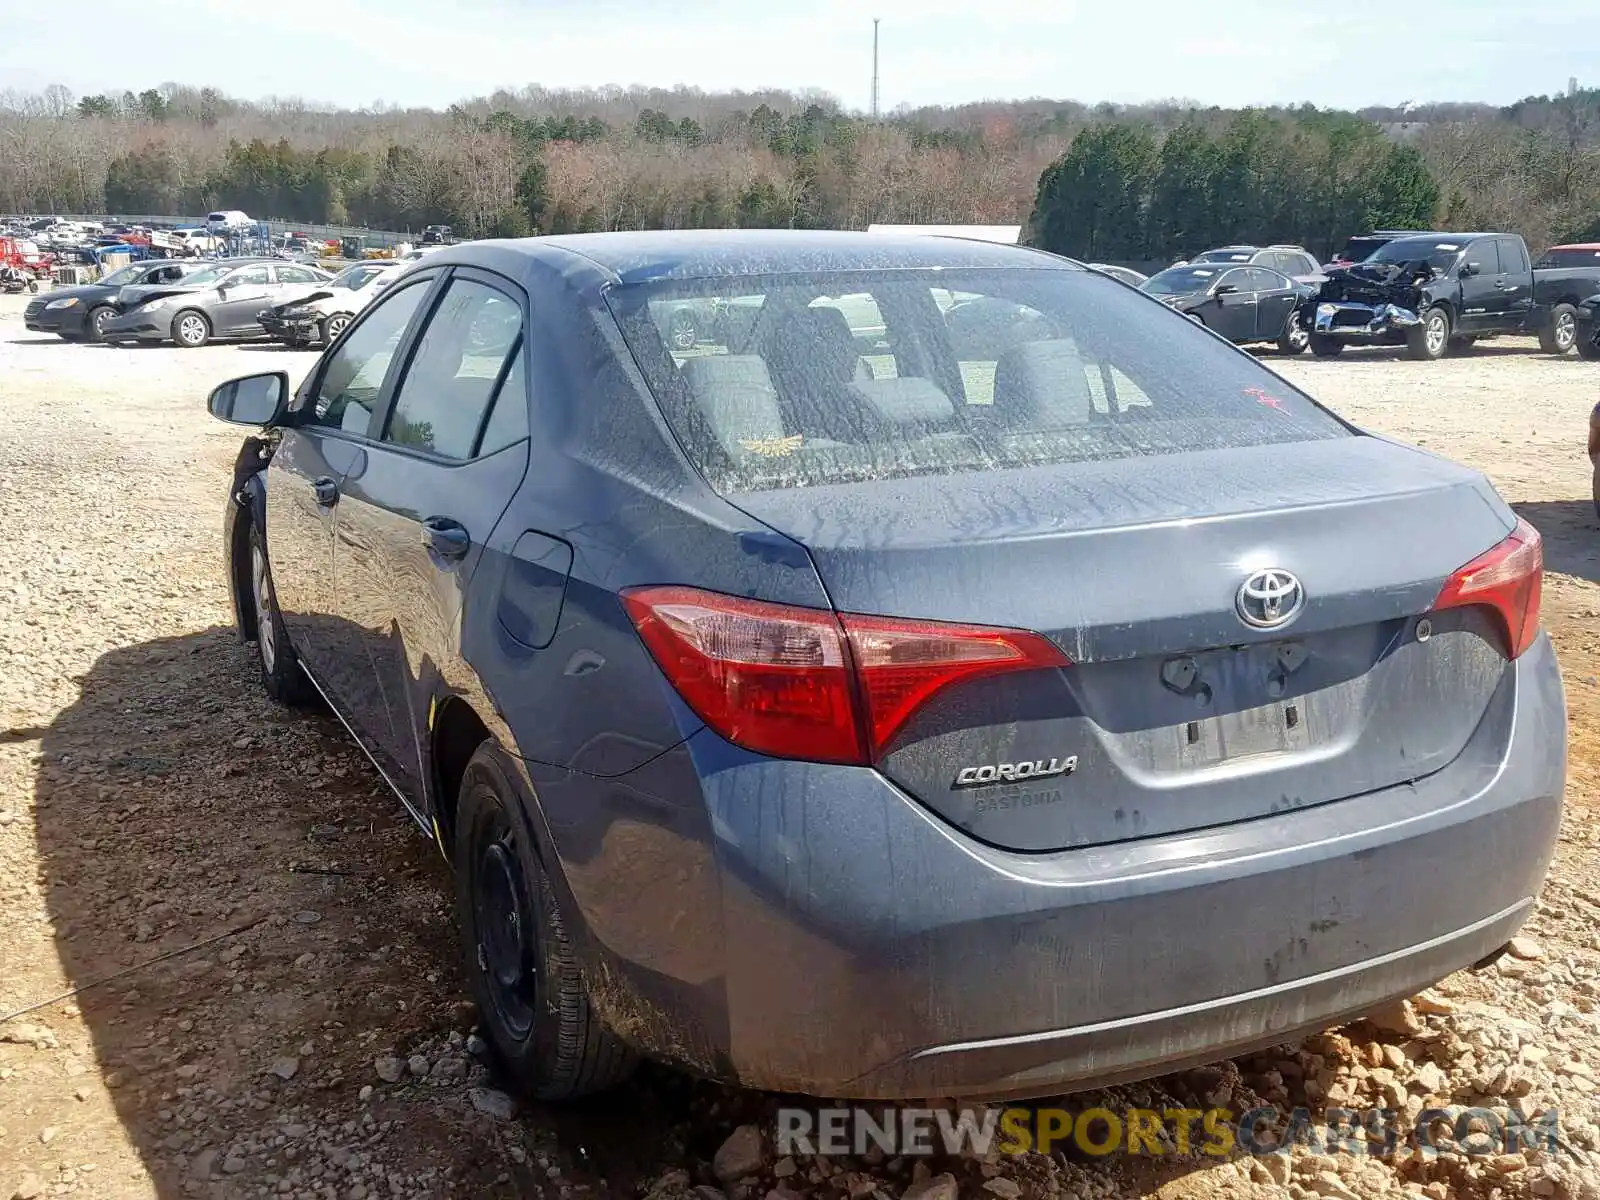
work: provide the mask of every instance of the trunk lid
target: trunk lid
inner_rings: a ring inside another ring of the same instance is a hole
[[[1040,632],[1060,646],[1074,666],[986,678],[939,692],[913,717],[878,765],[887,776],[934,811],[986,843],[1042,852],[1204,827],[1332,801],[1422,777],[1452,762],[1475,731],[1508,666],[1490,615],[1476,607],[1437,613],[1425,640],[1416,627],[1450,574],[1509,534],[1515,518],[1479,474],[1423,452],[1367,435],[1336,439],[1058,466],[743,493],[731,498],[747,512],[807,546],[835,606],[842,611],[1010,627]],[[1293,573],[1303,587],[1304,607],[1281,628],[1253,628],[1239,616],[1239,594],[1246,577],[1264,567]]]

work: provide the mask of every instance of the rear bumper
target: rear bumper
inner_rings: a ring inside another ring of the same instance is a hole
[[[1415,311],[1392,304],[1370,304],[1346,300],[1342,301],[1314,301],[1306,306],[1308,328],[1313,334],[1353,342],[1378,342],[1403,338],[1407,330],[1420,326],[1421,320]]]
[[[1476,962],[1504,943],[1528,915],[1554,851],[1565,778],[1565,705],[1552,647],[1542,636],[1507,675],[1479,730],[1456,763],[1416,783],[1236,825],[1054,854],[1007,853],[972,841],[870,770],[766,760],[734,748],[706,730],[620,780],[546,780],[540,789],[599,1004],[615,1027],[647,1051],[750,1086],[839,1097],[1016,1097],[1054,1094],[1213,1061],[1334,1025]]]

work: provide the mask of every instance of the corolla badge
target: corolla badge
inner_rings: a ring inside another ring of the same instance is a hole
[[[956,774],[951,788],[968,788],[1069,775],[1076,770],[1078,763],[1077,755],[1028,761],[1005,762],[964,767]]]
[[[1243,622],[1255,628],[1276,628],[1286,624],[1298,615],[1305,602],[1305,593],[1300,581],[1293,573],[1277,568],[1266,568],[1252,572],[1241,585],[1236,596],[1237,612]]]

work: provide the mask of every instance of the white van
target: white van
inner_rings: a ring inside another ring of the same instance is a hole
[[[208,213],[206,220],[207,230],[215,235],[224,235],[228,233],[242,231],[255,223],[245,212],[238,210],[225,210]]]

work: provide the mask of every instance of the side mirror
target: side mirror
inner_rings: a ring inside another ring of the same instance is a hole
[[[1474,261],[1463,263],[1459,270],[1459,277],[1465,278],[1481,274],[1482,268],[1481,263]]]
[[[289,393],[289,380],[286,372],[273,372],[247,376],[228,381],[212,391],[208,399],[208,410],[212,416],[230,423],[257,427],[275,425],[281,420],[286,410]]]
[[[1220,284],[1215,289],[1213,294],[1217,296],[1223,296],[1237,293],[1238,289],[1235,285],[1229,284]]]

